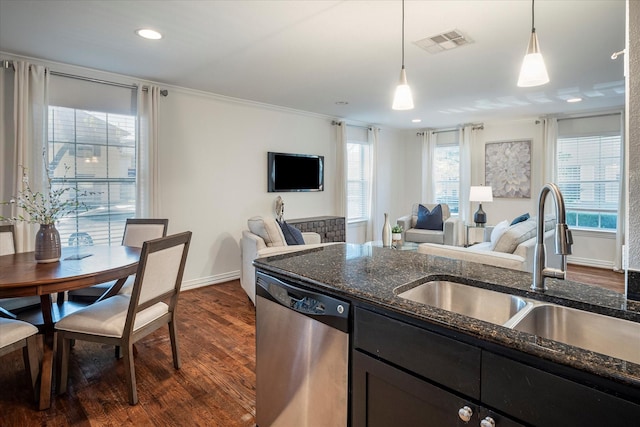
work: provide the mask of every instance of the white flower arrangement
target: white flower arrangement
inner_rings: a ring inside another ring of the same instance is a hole
[[[22,185],[23,189],[19,191],[17,196],[8,201],[0,202],[3,205],[15,205],[28,214],[28,218],[22,215],[18,215],[13,217],[5,217],[0,214],[0,220],[4,220],[12,222],[21,221],[34,224],[49,225],[53,224],[60,219],[74,212],[79,208],[87,209],[86,205],[77,198],[97,193],[85,191],[80,192],[76,189],[71,187],[67,187],[56,189],[52,189],[52,179],[49,169],[45,166],[47,174],[47,184],[46,193],[31,190],[27,173],[27,168],[20,166],[22,169]],[[72,191],[76,191],[75,197],[67,197],[66,195]],[[65,165],[65,178],[69,167]]]

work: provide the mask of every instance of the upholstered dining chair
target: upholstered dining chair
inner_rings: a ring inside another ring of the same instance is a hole
[[[143,242],[167,236],[168,219],[136,218],[128,218],[126,222],[123,236],[122,245],[142,248]],[[91,302],[97,300],[112,286],[114,282],[108,282],[106,283],[98,284],[90,287],[69,291],[68,296],[69,300],[88,300]],[[134,279],[132,275],[124,284],[119,293],[130,294]]]
[[[33,391],[34,399],[37,395],[36,386],[39,372],[39,358],[37,341],[36,336],[38,329],[29,323],[17,320],[2,318],[0,316],[0,357],[22,348],[25,367]]]
[[[5,298],[0,299],[0,317],[15,319],[16,317],[14,312],[40,305],[40,298],[37,296]],[[13,224],[7,225],[0,225],[0,256],[4,255],[8,255],[16,253],[17,244],[16,246],[15,228]]]
[[[58,392],[63,393],[67,390],[69,358],[72,340],[84,340],[122,347],[124,355],[123,359],[128,390],[129,404],[134,405],[138,402],[132,344],[164,325],[168,325],[174,368],[179,369],[181,364],[179,354],[176,330],[176,308],[192,232],[182,233],[145,242],[142,247],[141,256],[131,295],[118,294],[77,311],[61,319],[56,325],[59,368],[58,373]]]

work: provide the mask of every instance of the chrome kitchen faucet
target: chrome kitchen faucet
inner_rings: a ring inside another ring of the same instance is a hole
[[[573,243],[572,235],[566,224],[565,204],[561,193],[557,185],[553,183],[547,183],[542,188],[540,192],[538,204],[537,232],[534,258],[532,290],[542,292],[546,290],[545,283],[545,278],[550,277],[564,280],[566,275],[566,255],[571,254],[571,246]],[[556,211],[555,252],[562,256],[562,267],[558,269],[546,267],[546,258],[544,240],[545,229],[544,212],[545,200],[548,193],[551,193],[555,201]]]

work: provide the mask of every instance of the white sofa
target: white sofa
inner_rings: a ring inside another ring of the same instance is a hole
[[[467,248],[455,246],[425,243],[418,246],[418,252],[421,253],[474,262],[511,269],[529,272],[533,272],[533,268],[536,239],[536,219],[532,218],[517,224],[508,227],[502,235],[494,242],[486,242],[471,246]],[[555,217],[545,217],[545,243],[547,267],[562,268],[562,256],[555,254]]]
[[[449,208],[447,204],[441,204],[442,210],[443,230],[428,230],[415,228],[418,216],[418,202],[412,206],[412,210],[411,214],[401,217],[397,219],[397,224],[403,227],[403,234],[402,239],[407,242],[426,243],[435,243],[447,245],[453,245],[457,244],[458,236],[458,224],[460,220],[451,216]],[[430,204],[422,203],[431,212],[438,204]]]
[[[249,230],[243,230],[241,240],[241,272],[240,277],[241,285],[251,300],[255,305],[255,296],[256,292],[255,281],[255,269],[253,265],[253,260],[257,258],[271,256],[324,246],[334,243],[321,243],[321,238],[319,234],[314,232],[305,232],[301,233],[305,244],[301,245],[288,245],[278,223],[274,219],[270,218],[252,217],[248,222]]]

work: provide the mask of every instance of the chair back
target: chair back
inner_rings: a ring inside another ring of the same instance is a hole
[[[14,254],[16,250],[15,228],[13,224],[7,225],[0,225],[0,256]]]
[[[123,238],[122,245],[141,248],[144,242],[166,236],[168,225],[168,219],[150,219],[128,218],[126,222]]]
[[[133,287],[129,309],[125,326],[125,331],[132,331],[136,313],[159,302],[169,299],[169,312],[173,312],[177,303],[192,233],[189,231],[144,242],[142,248],[141,255]]]

